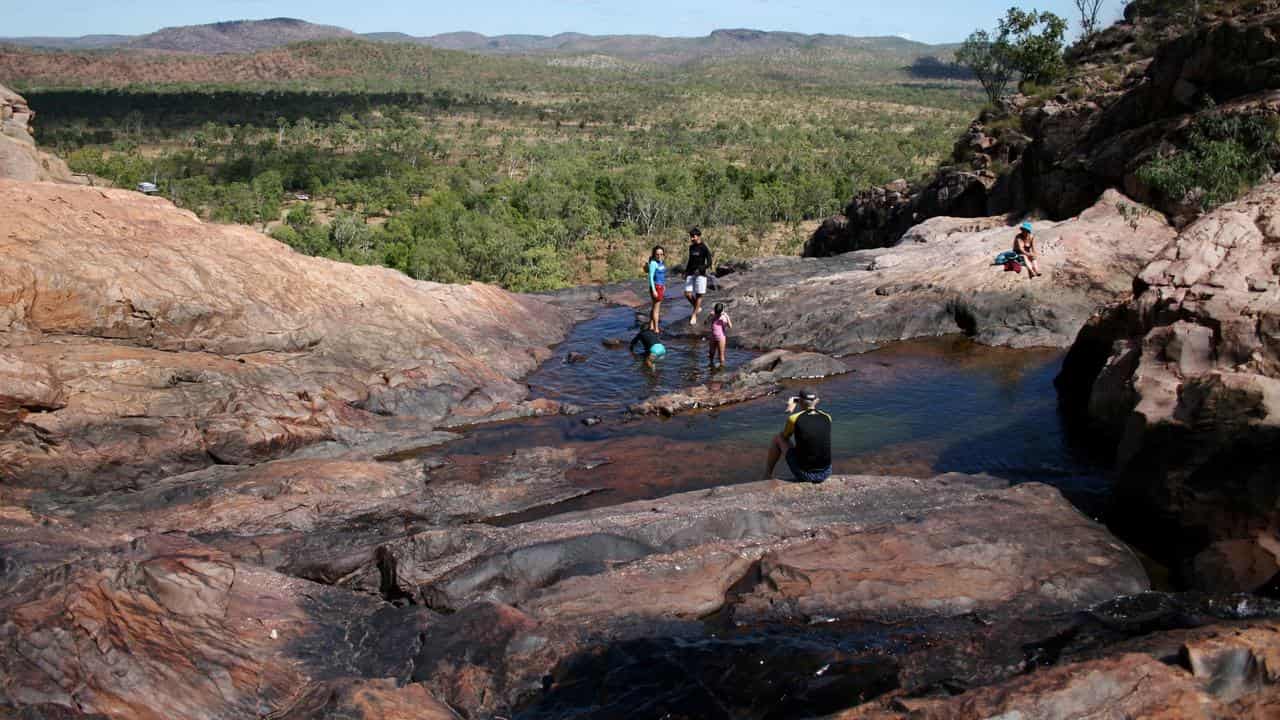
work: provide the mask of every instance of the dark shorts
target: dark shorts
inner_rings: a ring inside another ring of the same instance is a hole
[[[655,284],[653,290],[653,294],[656,300],[657,301],[661,301],[664,299],[665,291],[665,286]]]
[[[816,471],[807,471],[799,468],[797,464],[795,447],[787,450],[785,457],[788,467],[797,481],[813,483],[821,483],[830,477],[831,471],[830,466],[822,470]]]

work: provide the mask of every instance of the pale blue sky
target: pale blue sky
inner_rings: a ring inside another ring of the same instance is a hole
[[[734,27],[864,36],[901,35],[929,43],[956,42],[978,27],[990,27],[1011,4],[1050,10],[1074,20],[1074,0],[1043,0],[1019,3],[1014,0],[735,0],[461,0],[209,0],[194,2],[169,2],[153,0],[0,0],[0,36],[76,36],[88,34],[142,34],[166,26],[286,16],[346,27],[358,32],[397,31],[419,36],[466,29],[490,35],[512,33],[551,34],[568,30],[593,34],[654,34],[672,36],[702,36],[714,29]],[[1103,18],[1106,24],[1118,17],[1123,0],[1106,0]]]

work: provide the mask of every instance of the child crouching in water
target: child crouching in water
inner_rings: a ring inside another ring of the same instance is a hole
[[[712,338],[709,344],[709,362],[714,367],[716,358],[718,353],[720,367],[724,367],[726,362],[725,358],[727,337],[727,330],[732,328],[732,323],[723,303],[716,303],[710,323]]]

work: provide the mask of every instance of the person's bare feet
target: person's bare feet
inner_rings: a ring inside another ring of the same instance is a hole
[[[697,319],[696,314],[692,315],[691,315],[689,323],[692,326],[697,324]]]

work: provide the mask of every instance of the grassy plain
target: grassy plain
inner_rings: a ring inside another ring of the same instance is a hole
[[[446,281],[484,280],[524,291],[638,275],[651,244],[684,245],[686,227],[699,224],[721,261],[797,249],[818,220],[839,210],[857,189],[931,171],[945,156],[980,102],[975,84],[916,80],[906,71],[912,51],[898,43],[888,50],[814,48],[758,55],[704,59],[676,66],[572,57],[498,57],[365,41],[323,41],[235,57],[119,52],[69,53],[0,50],[0,79],[25,93],[38,115],[39,140],[67,157],[74,168],[125,186],[155,179],[164,195],[212,220],[255,223],[302,251],[352,262],[386,264],[419,278]]]

